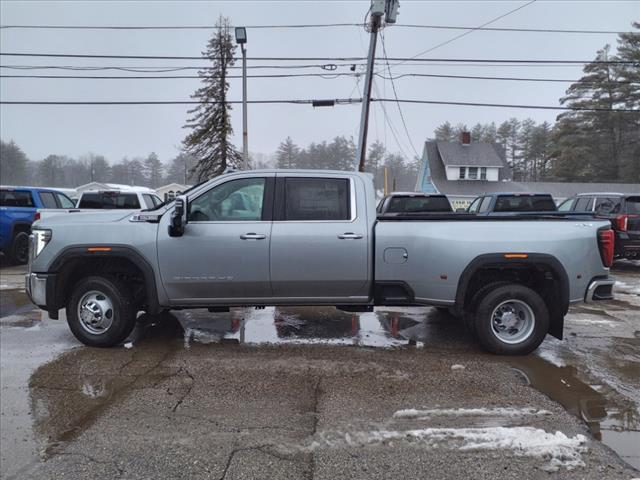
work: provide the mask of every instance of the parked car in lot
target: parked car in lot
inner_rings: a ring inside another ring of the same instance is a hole
[[[132,332],[139,310],[154,314],[170,309],[205,308],[220,310],[235,306],[330,305],[346,311],[371,311],[374,306],[430,305],[450,308],[454,314],[463,318],[485,349],[498,354],[526,354],[538,347],[548,333],[562,339],[564,317],[571,302],[611,299],[614,280],[608,274],[613,258],[613,234],[608,221],[529,215],[494,218],[451,214],[431,215],[377,215],[373,182],[368,175],[352,172],[305,170],[252,170],[221,175],[154,209],[123,215],[123,211],[85,212],[42,219],[32,227],[33,248],[25,287],[32,301],[55,319],[63,307],[72,333],[86,345],[106,347],[118,344]]]
[[[417,192],[394,192],[382,198],[379,203],[377,209],[377,214],[404,214],[411,213],[415,214],[436,213],[449,213],[453,212],[452,208],[447,197],[441,194],[432,194]]]
[[[137,189],[126,190],[128,191],[116,190],[86,191],[81,193],[77,203],[77,208],[82,209],[140,209],[153,208],[162,203],[162,200],[150,189]]]
[[[540,193],[495,193],[497,194],[484,195],[477,198],[469,205],[467,212],[479,215],[490,215],[501,216],[512,215],[525,212],[531,213],[554,212],[557,210],[555,202],[550,194]]]
[[[28,238],[32,223],[37,217],[37,208],[43,208],[56,209],[73,208],[74,204],[67,196],[53,189],[30,187],[21,187],[1,186],[0,191],[0,250],[12,263],[23,264],[27,262],[28,256]]]
[[[628,194],[606,192],[602,193],[584,193],[568,199],[558,206],[558,210],[562,212],[591,212],[598,218],[610,219],[615,235],[615,246],[614,253],[616,257],[635,258],[640,258],[640,193],[634,194]]]

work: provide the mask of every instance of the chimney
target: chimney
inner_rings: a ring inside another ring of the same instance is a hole
[[[463,145],[469,145],[471,142],[471,136],[470,132],[466,131],[462,131],[460,135],[460,140]]]

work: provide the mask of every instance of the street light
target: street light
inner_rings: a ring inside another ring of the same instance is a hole
[[[236,41],[241,47],[243,63],[242,64],[242,78],[243,100],[243,161],[245,170],[249,168],[248,149],[247,115],[247,82],[246,59],[246,50],[245,45],[247,41],[246,27],[235,27],[235,37]]]

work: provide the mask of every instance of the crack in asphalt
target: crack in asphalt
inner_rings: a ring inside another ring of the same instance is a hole
[[[186,390],[183,394],[174,405],[170,411],[175,412],[180,405],[182,404],[185,399],[191,392],[193,388],[195,383],[195,379],[191,373],[190,373],[186,367],[186,363],[185,362],[181,368],[172,376],[176,376],[182,372],[186,373],[186,376],[190,378],[190,383]]]
[[[114,390],[105,401],[88,412],[75,423],[75,425],[63,431],[54,438],[50,440],[43,452],[43,456],[45,460],[51,456],[63,454],[63,452],[56,451],[63,443],[67,443],[72,440],[94,423],[103,411],[107,409],[112,403],[127,392],[142,378],[150,374],[169,358],[177,350],[173,349],[167,349],[159,360],[149,368],[134,376],[131,381]]]

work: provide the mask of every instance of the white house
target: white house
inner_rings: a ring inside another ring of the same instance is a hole
[[[175,198],[175,196],[179,195],[190,187],[190,186],[177,183],[171,183],[157,188],[156,192],[160,198],[166,201]]]

